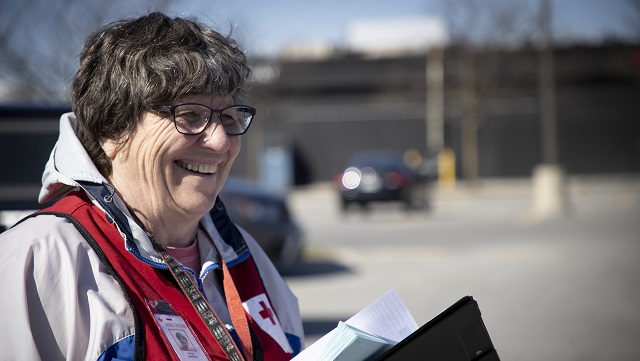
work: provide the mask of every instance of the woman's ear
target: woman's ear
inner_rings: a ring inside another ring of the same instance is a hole
[[[100,138],[99,142],[100,146],[103,150],[108,158],[112,160],[112,162],[115,158],[118,151],[120,147],[119,143],[113,139],[109,138]]]

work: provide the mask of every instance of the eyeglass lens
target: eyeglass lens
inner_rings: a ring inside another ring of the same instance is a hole
[[[185,134],[196,134],[202,132],[208,123],[210,119],[212,111],[208,108],[204,106],[196,104],[184,104],[175,107],[175,123],[179,132]],[[230,135],[239,135],[246,131],[250,124],[253,114],[250,109],[244,106],[232,106],[217,112],[222,126],[224,127],[226,133]]]

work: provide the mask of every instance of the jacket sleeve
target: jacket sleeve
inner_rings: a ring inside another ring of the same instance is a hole
[[[132,314],[116,281],[105,272],[96,254],[72,225],[62,218],[42,215],[29,219],[0,235],[0,247],[4,250],[0,254],[0,294],[0,311],[5,322],[0,329],[0,348],[4,359],[45,360],[95,360],[119,341],[133,338],[133,319]]]

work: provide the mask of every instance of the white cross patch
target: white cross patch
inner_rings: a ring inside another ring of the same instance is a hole
[[[260,327],[264,331],[270,335],[282,348],[286,353],[293,353],[293,349],[291,348],[277,317],[271,306],[269,301],[265,294],[263,293],[243,302],[243,306],[253,319]]]

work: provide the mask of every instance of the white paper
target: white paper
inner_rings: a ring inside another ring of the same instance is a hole
[[[391,289],[381,297],[363,309],[345,322],[352,327],[359,329],[365,332],[397,342],[401,341],[419,328],[411,314],[395,289]],[[292,360],[297,361],[317,361],[321,356],[324,349],[331,339],[336,330],[334,329],[303,351]]]

